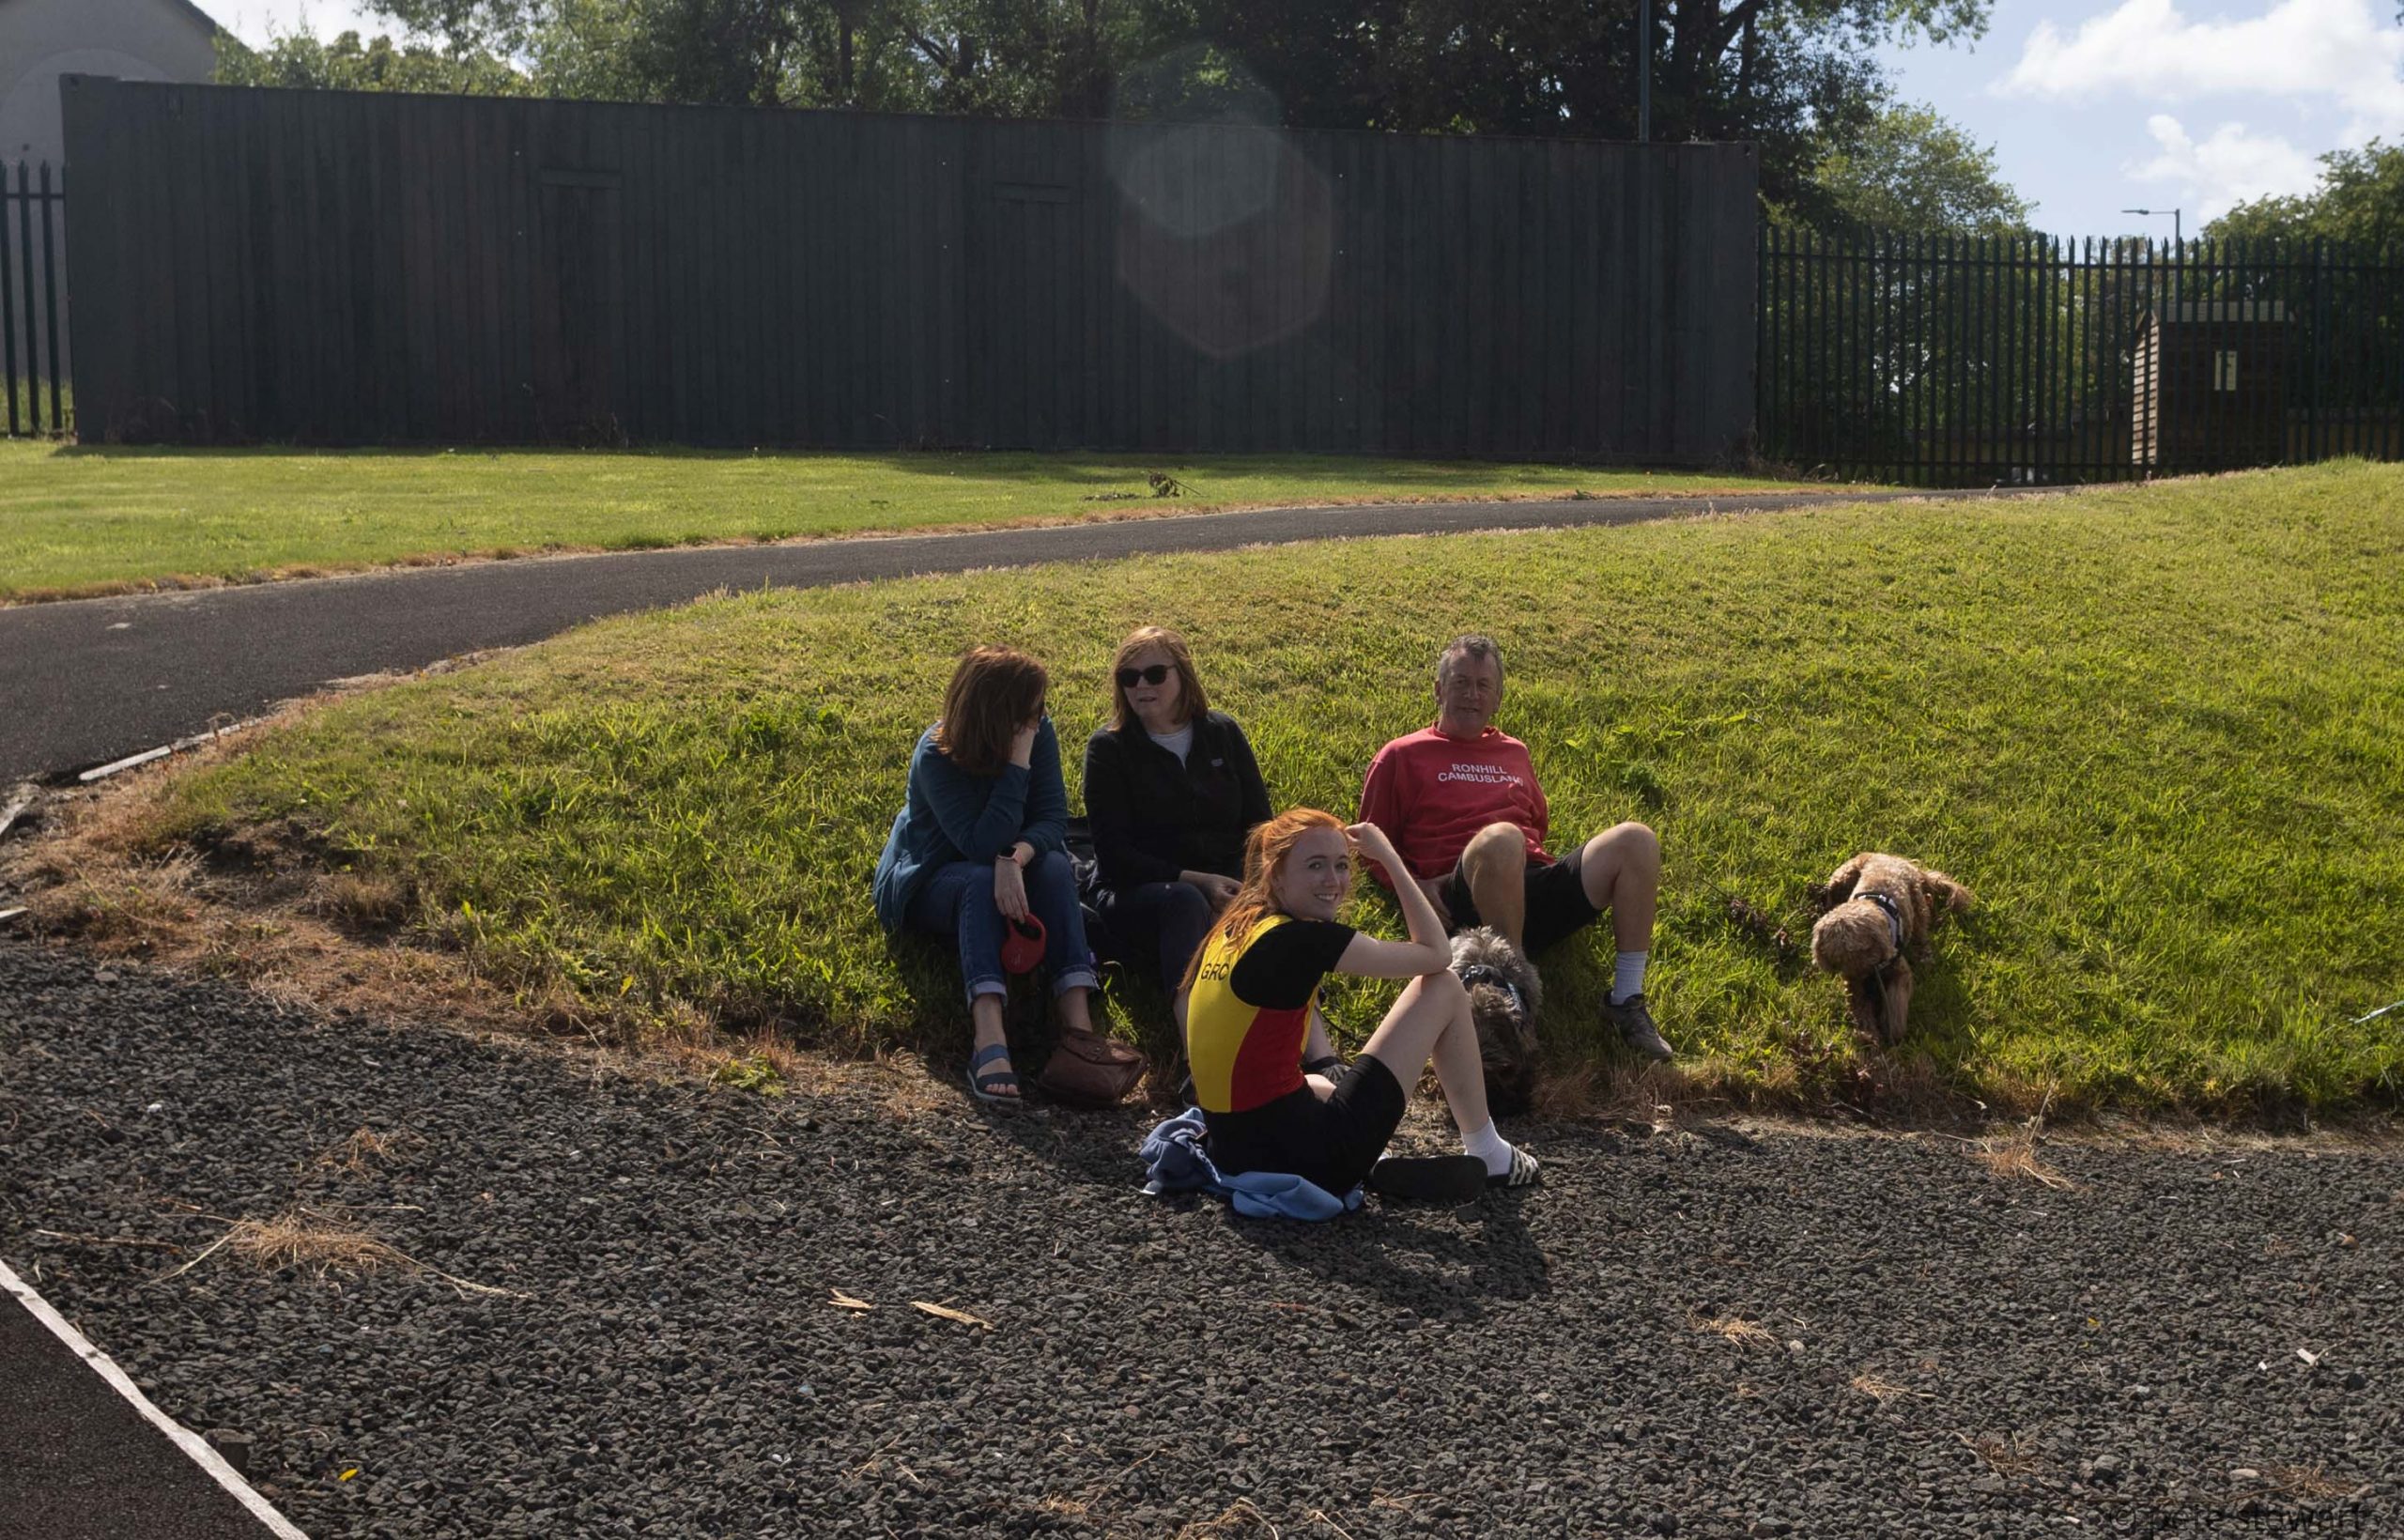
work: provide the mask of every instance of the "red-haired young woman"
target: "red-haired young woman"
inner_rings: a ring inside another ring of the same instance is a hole
[[[1433,905],[1412,884],[1396,886],[1410,939],[1392,942],[1362,933],[1334,918],[1350,893],[1356,854],[1400,870],[1391,841],[1372,824],[1346,826],[1327,812],[1300,808],[1256,827],[1247,841],[1242,884],[1197,950],[1181,992],[1189,1062],[1209,1132],[1206,1148],[1222,1172],[1268,1171],[1298,1175],[1338,1194],[1365,1179],[1397,1127],[1411,1086],[1431,1058],[1468,1154],[1482,1159],[1493,1185],[1524,1186],[1537,1179],[1537,1162],[1501,1138],[1488,1115],[1480,1053],[1466,991],[1450,969],[1450,948]],[[1410,980],[1350,1069],[1334,1080],[1304,1072],[1303,1064],[1333,1056],[1316,992],[1328,972]]]

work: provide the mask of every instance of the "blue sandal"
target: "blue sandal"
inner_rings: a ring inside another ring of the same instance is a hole
[[[984,1066],[1010,1055],[1007,1043],[996,1043],[976,1053],[967,1066],[967,1077],[972,1094],[979,1102],[996,1108],[1017,1109],[1025,1104],[1017,1073],[1008,1070],[979,1072]]]

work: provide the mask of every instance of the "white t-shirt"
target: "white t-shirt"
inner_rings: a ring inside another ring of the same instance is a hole
[[[1156,744],[1171,752],[1182,762],[1186,760],[1194,737],[1194,724],[1190,721],[1173,732],[1165,734],[1152,733],[1147,731],[1147,735]]]

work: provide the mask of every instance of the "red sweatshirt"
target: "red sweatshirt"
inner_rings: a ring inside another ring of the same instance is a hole
[[[1542,848],[1549,813],[1524,743],[1490,727],[1473,739],[1450,739],[1431,728],[1388,742],[1369,762],[1361,805],[1361,820],[1382,828],[1414,875],[1431,879],[1450,872],[1472,836],[1488,824],[1507,821],[1526,832],[1530,863],[1538,865],[1552,859]],[[1391,887],[1391,877],[1374,862],[1370,871]]]

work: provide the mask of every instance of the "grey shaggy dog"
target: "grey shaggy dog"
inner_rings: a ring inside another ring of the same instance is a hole
[[[1538,973],[1523,953],[1494,929],[1480,926],[1458,933],[1452,942],[1452,968],[1468,990],[1478,1038],[1490,1111],[1503,1116],[1527,1111],[1536,1078],[1537,1040],[1535,1025],[1542,1005],[1542,986]]]

